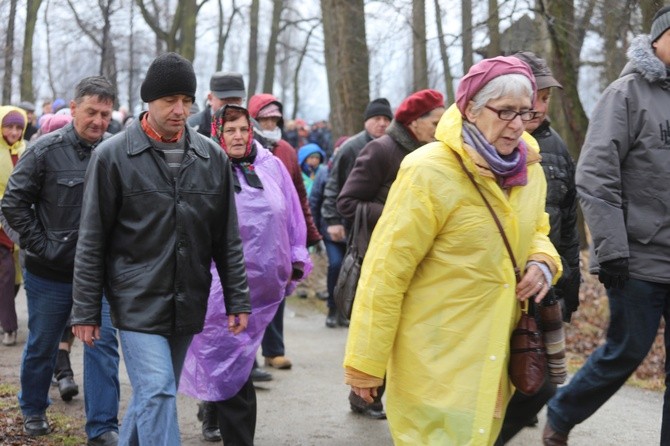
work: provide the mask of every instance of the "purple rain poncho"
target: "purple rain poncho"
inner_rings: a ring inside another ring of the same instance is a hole
[[[299,199],[288,172],[279,159],[257,144],[257,154],[253,166],[263,185],[262,189],[250,187],[239,170],[235,168],[242,190],[235,195],[240,233],[243,245],[252,309],[246,330],[234,337],[228,330],[227,315],[225,311],[221,282],[214,265],[211,266],[212,280],[205,323],[203,331],[194,337],[185,359],[179,387],[180,392],[207,401],[221,401],[233,397],[248,379],[266,327],[273,318],[282,299],[294,289],[296,284],[290,280],[293,262],[304,262],[304,278],[311,272],[312,265],[306,246],[306,226]]]

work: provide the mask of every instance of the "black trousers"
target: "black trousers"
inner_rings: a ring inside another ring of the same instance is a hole
[[[257,415],[257,403],[255,390],[251,378],[249,378],[236,395],[227,400],[216,402],[220,432],[225,446],[253,446],[254,442],[255,431]]]
[[[539,391],[533,395],[526,395],[518,391],[515,392],[508,405],[500,435],[494,446],[503,445],[510,440],[534,418],[548,401],[556,393],[556,385],[549,382],[545,376],[545,380]]]

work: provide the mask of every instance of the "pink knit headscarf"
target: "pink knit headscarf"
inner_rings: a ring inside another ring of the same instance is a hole
[[[459,110],[464,115],[467,106],[471,99],[489,82],[493,79],[499,76],[509,74],[521,74],[527,77],[531,82],[533,92],[531,102],[534,102],[536,87],[535,79],[530,68],[526,63],[515,57],[509,56],[500,56],[483,60],[472,66],[468,72],[461,80],[458,87],[456,95],[456,103]]]

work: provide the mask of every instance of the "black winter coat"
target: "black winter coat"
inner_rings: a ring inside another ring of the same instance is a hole
[[[532,134],[540,146],[542,159],[541,164],[543,168],[547,182],[546,212],[549,214],[550,226],[549,238],[556,248],[563,262],[563,274],[555,287],[557,297],[564,299],[565,308],[564,317],[568,322],[570,313],[576,310],[579,304],[579,288],[581,281],[581,274],[579,266],[579,237],[577,227],[577,198],[575,182],[575,165],[561,137],[550,127],[549,122],[545,120]]]
[[[103,289],[110,304],[113,324],[118,329],[165,335],[186,335],[198,333],[203,329],[211,281],[210,264],[214,260],[223,285],[227,314],[247,313],[251,312],[241,240],[239,235],[230,162],[222,149],[187,126],[186,131],[187,149],[177,178],[172,178],[167,165],[152,146],[148,137],[141,128],[141,117],[125,131],[107,140],[94,153],[86,177],[79,239],[75,263],[72,324],[100,325],[101,296]]]
[[[199,133],[208,138],[212,137],[211,136],[211,121],[212,115],[211,108],[208,104],[204,109],[197,113],[189,117],[187,121],[188,125],[190,126]]]

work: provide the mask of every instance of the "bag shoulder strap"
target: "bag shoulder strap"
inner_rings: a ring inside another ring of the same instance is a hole
[[[348,245],[357,250],[363,252],[366,250],[370,235],[367,220],[367,203],[361,202],[357,204],[354,220],[348,240]]]
[[[515,276],[517,283],[521,280],[520,271],[518,267],[509,242],[506,236],[503,226],[489,202],[484,195],[476,182],[472,173],[466,168],[461,156],[455,150],[454,153],[457,158],[462,169],[466,174],[483,200],[487,208],[491,214],[502,238],[509,255],[514,268]]]

